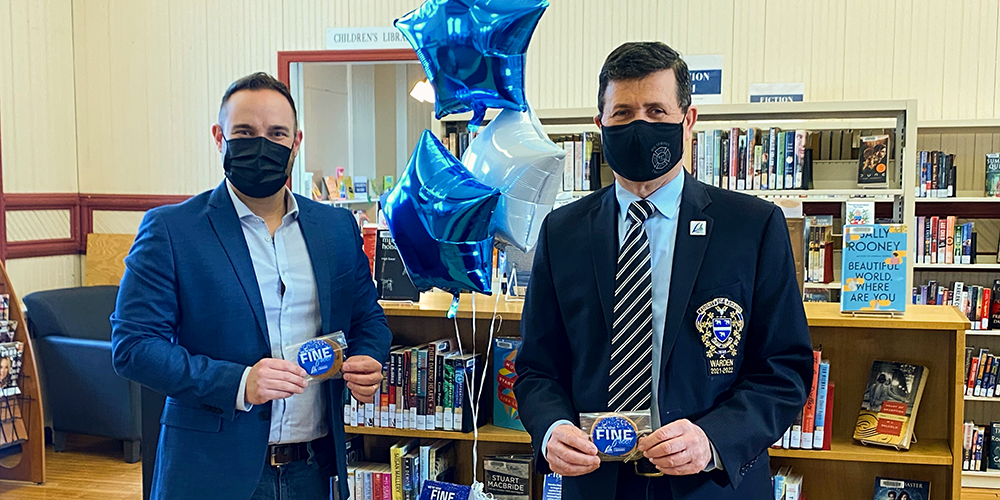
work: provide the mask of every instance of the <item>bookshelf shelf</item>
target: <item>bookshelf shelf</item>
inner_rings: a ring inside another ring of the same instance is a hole
[[[338,205],[361,204],[369,204],[377,202],[377,200],[372,200],[354,199],[352,200],[321,200],[318,202],[325,204],[338,206]]]
[[[923,465],[940,465],[947,466],[953,464],[952,452],[946,440],[930,440],[913,444],[909,451],[897,451],[889,447],[866,446],[850,439],[834,437],[830,450],[769,449],[770,457],[855,462],[887,462],[900,464]]]
[[[444,292],[430,292],[421,294],[421,300],[415,303],[409,302],[379,301],[387,317],[410,317],[444,318],[450,307],[453,299],[452,295]],[[501,315],[505,320],[520,321],[522,301],[507,301],[501,296],[497,304],[496,297],[477,294],[461,294],[457,318],[466,319],[472,318],[472,301],[475,300],[476,318],[481,319],[489,319],[492,315],[496,304],[497,314]]]
[[[996,264],[990,263],[977,263],[975,264],[914,264],[914,269],[954,270],[959,271],[1000,271],[1000,263]]]
[[[918,131],[926,133],[936,130],[940,130],[950,132],[955,132],[955,129],[987,129],[1000,128],[1000,119],[969,119],[967,120],[928,120],[918,123]]]
[[[965,335],[988,336],[1000,336],[1000,330],[967,330]]]
[[[821,289],[841,289],[841,283],[839,282],[822,283],[812,282],[805,282],[804,288]]]
[[[1000,489],[1000,471],[962,471],[962,487],[967,488]]]
[[[964,396],[965,401],[969,401],[992,402],[1000,402],[1000,397],[984,397],[968,396]]]
[[[349,434],[356,434],[397,437],[401,438],[446,439],[465,441],[474,441],[474,434],[451,431],[422,431],[418,430],[371,427],[357,427],[345,426],[345,432]],[[530,444],[530,436],[527,432],[502,428],[489,424],[479,428],[479,442]]]
[[[963,197],[941,198],[935,198],[931,197],[923,198],[919,197],[915,199],[916,203],[990,203],[1000,203],[1000,197],[984,197]]]

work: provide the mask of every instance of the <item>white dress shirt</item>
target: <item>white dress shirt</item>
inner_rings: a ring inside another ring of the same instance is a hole
[[[321,332],[321,318],[316,281],[306,243],[298,222],[299,209],[294,196],[286,189],[286,213],[272,238],[264,219],[254,214],[237,196],[227,181],[227,187],[236,210],[247,243],[263,304],[272,358],[284,359],[282,347],[316,338]],[[279,444],[308,442],[326,436],[329,432],[326,416],[328,406],[322,384],[313,382],[302,393],[286,398],[272,401],[268,444]],[[251,367],[247,367],[244,372],[236,399],[236,410],[249,411],[253,406],[245,403],[245,387]]]

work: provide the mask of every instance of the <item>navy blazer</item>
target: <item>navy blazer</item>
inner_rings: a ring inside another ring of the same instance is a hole
[[[767,449],[784,433],[804,404],[812,373],[812,350],[784,215],[775,205],[753,197],[704,185],[685,173],[663,339],[657,404],[661,415],[672,409],[701,427],[717,449],[724,471],[668,478],[674,499],[770,499],[772,495]],[[551,423],[563,418],[579,424],[579,412],[607,411],[616,262],[618,253],[617,204],[613,185],[551,213],[542,226],[521,321],[522,347],[516,359],[517,380],[514,389],[522,421],[531,436],[540,473],[551,470],[541,454],[541,442]],[[705,344],[696,326],[697,308],[717,298],[728,299],[741,306],[744,324],[732,374],[712,374]],[[633,474],[633,465],[604,462],[598,470],[583,476],[563,479],[564,498],[614,499],[617,473]],[[706,221],[704,236],[691,234],[691,221]]]
[[[262,300],[244,234],[225,183],[180,204],[153,209],[146,213],[128,257],[113,316],[112,348],[115,371],[168,397],[162,415],[151,499],[202,498],[247,500],[256,488],[264,466],[270,426],[270,403],[254,406],[250,412],[235,411],[236,397],[244,369],[271,355]],[[323,333],[343,331],[348,339],[348,356],[366,355],[384,363],[392,339],[376,293],[356,222],[349,211],[328,206],[297,196],[300,225],[316,277]],[[342,379],[324,382],[329,394],[328,423],[335,442],[335,473],[346,478]],[[341,498],[347,498],[346,480],[340,482]]]

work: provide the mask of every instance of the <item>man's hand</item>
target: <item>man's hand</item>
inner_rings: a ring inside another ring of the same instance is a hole
[[[342,368],[344,382],[355,398],[362,403],[373,403],[374,395],[379,387],[382,380],[382,364],[369,356],[352,356],[345,361]]]
[[[685,418],[671,423],[658,429],[651,434],[640,439],[639,444],[639,450],[664,474],[677,476],[697,474],[704,470],[713,456],[709,439],[701,428]]]
[[[597,456],[598,451],[596,446],[589,440],[587,435],[581,429],[569,424],[558,425],[553,429],[546,446],[545,457],[553,471],[564,476],[572,477],[587,474],[599,468],[600,460]]]
[[[304,377],[308,374],[296,364],[286,360],[271,358],[263,358],[252,367],[247,377],[244,399],[248,404],[259,405],[274,400],[287,398],[293,395],[302,393],[307,384]]]

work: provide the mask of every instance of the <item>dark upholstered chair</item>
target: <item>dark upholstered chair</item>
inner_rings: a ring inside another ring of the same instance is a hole
[[[47,412],[51,417],[55,451],[64,451],[66,433],[93,435],[123,440],[125,461],[132,464],[140,459],[141,423],[140,386],[117,375],[112,368],[110,316],[115,307],[118,286],[94,286],[35,292],[24,297],[29,332],[34,340],[37,359],[41,368]]]

